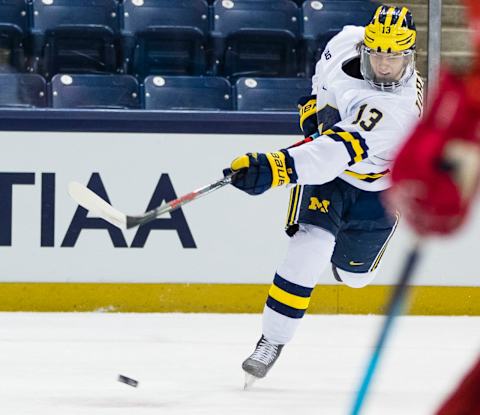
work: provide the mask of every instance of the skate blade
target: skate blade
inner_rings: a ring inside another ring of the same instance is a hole
[[[258,378],[248,373],[245,373],[245,377],[244,390],[247,390],[251,388]]]

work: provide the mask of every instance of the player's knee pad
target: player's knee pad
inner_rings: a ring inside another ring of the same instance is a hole
[[[346,285],[352,288],[360,288],[364,287],[373,281],[377,273],[378,269],[373,271],[361,273],[354,273],[343,270],[336,267],[332,264],[332,268],[334,276],[337,281],[342,282]]]
[[[307,287],[314,287],[317,282],[320,275],[330,262],[335,244],[335,237],[329,232],[316,226],[304,224],[300,224],[298,232],[290,239],[286,258],[277,271],[278,274],[289,281]]]

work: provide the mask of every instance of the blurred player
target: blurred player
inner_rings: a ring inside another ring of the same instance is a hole
[[[418,125],[399,153],[394,165],[392,175],[393,188],[389,191],[388,198],[396,207],[400,206],[406,220],[419,236],[445,235],[454,233],[465,222],[477,194],[480,178],[480,97],[477,93],[480,89],[480,2],[476,0],[466,0],[475,54],[473,65],[463,74],[454,74],[444,69],[440,78],[435,96],[425,117]],[[435,415],[480,415],[480,357],[465,376],[458,386],[441,406]]]
[[[423,83],[415,70],[416,29],[410,11],[404,7],[381,6],[376,11],[370,23],[365,27],[347,26],[328,43],[317,65],[312,82],[312,95],[300,100],[300,123],[306,139],[286,149],[271,153],[249,153],[235,159],[225,172],[238,171],[231,184],[250,195],[258,195],[275,186],[297,183],[291,193],[286,232],[291,237],[286,258],[277,271],[266,302],[263,315],[263,333],[252,355],[244,361],[242,366],[247,375],[246,387],[257,378],[263,378],[277,359],[284,345],[291,340],[300,321],[307,309],[312,291],[324,269],[331,263],[335,278],[349,286],[359,288],[371,283],[378,270],[378,266],[399,219],[385,210],[381,202],[381,194],[390,186],[389,169],[394,155],[409,129],[422,113]]]
[[[442,405],[436,414],[437,415],[480,415],[480,357],[465,376],[455,390]]]

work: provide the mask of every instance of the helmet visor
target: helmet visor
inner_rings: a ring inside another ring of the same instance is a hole
[[[395,89],[396,87],[403,86],[414,73],[415,63],[415,55],[414,50],[410,49],[402,52],[380,52],[372,50],[362,45],[361,54],[361,71],[364,78],[366,80],[374,86],[381,89]]]

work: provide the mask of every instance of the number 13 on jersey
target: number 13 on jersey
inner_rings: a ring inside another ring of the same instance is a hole
[[[367,131],[371,131],[378,123],[383,117],[382,112],[374,108],[370,109],[367,114],[364,114],[368,104],[363,104],[359,109],[356,119],[352,124],[358,124],[363,130]]]

